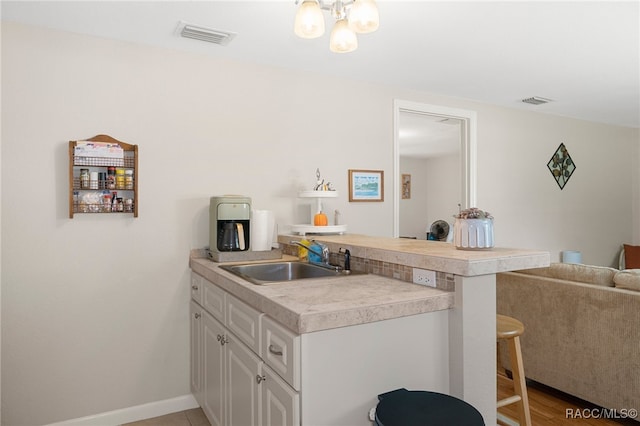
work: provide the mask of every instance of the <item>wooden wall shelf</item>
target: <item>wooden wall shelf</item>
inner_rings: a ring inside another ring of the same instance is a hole
[[[69,217],[73,218],[74,214],[83,213],[131,214],[138,218],[138,146],[125,143],[117,140],[107,135],[98,135],[90,139],[69,142]],[[123,158],[113,158],[100,155],[76,155],[76,147],[83,142],[96,142],[119,145],[123,151]],[[92,173],[98,175],[97,179],[90,179]],[[83,177],[82,172],[88,173],[89,177]]]

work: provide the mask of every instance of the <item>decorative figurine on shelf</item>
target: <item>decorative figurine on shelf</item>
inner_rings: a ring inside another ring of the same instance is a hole
[[[321,175],[319,169],[320,168],[317,168],[316,173],[316,185],[314,186],[314,190],[317,191],[334,191],[336,190],[331,187],[331,182],[324,183],[324,179],[321,179]]]
[[[314,215],[314,226],[327,226],[328,224],[328,219],[326,215],[321,211]]]

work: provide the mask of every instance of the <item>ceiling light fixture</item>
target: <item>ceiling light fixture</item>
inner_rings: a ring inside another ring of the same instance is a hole
[[[300,37],[310,39],[323,36],[325,28],[322,10],[329,10],[336,22],[331,32],[330,41],[330,50],[337,53],[345,53],[357,50],[358,44],[356,33],[366,34],[377,30],[379,26],[379,15],[375,0],[303,0],[298,10],[295,18],[294,29],[295,34]],[[300,0],[296,0],[297,5]]]

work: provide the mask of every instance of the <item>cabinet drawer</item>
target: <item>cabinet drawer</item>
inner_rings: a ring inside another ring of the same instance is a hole
[[[261,335],[260,330],[261,317],[264,315],[233,296],[227,293],[226,312],[226,320],[225,324],[230,331],[236,335],[239,339],[253,350],[256,354],[260,355],[260,339]]]
[[[267,365],[268,365],[296,390],[300,391],[300,336],[293,333],[280,325],[269,317],[265,316],[262,323],[262,357]]]
[[[201,276],[193,272],[191,274],[191,298],[199,304],[202,305],[202,299],[204,284],[205,279]]]
[[[203,278],[204,287],[203,290],[203,297],[202,306],[216,319],[222,323],[224,323],[225,313],[225,291],[209,281]]]

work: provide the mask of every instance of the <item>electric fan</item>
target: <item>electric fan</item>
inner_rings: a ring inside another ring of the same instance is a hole
[[[430,233],[435,240],[441,241],[445,241],[449,233],[450,227],[446,221],[442,220],[437,220],[431,225],[430,229]]]

